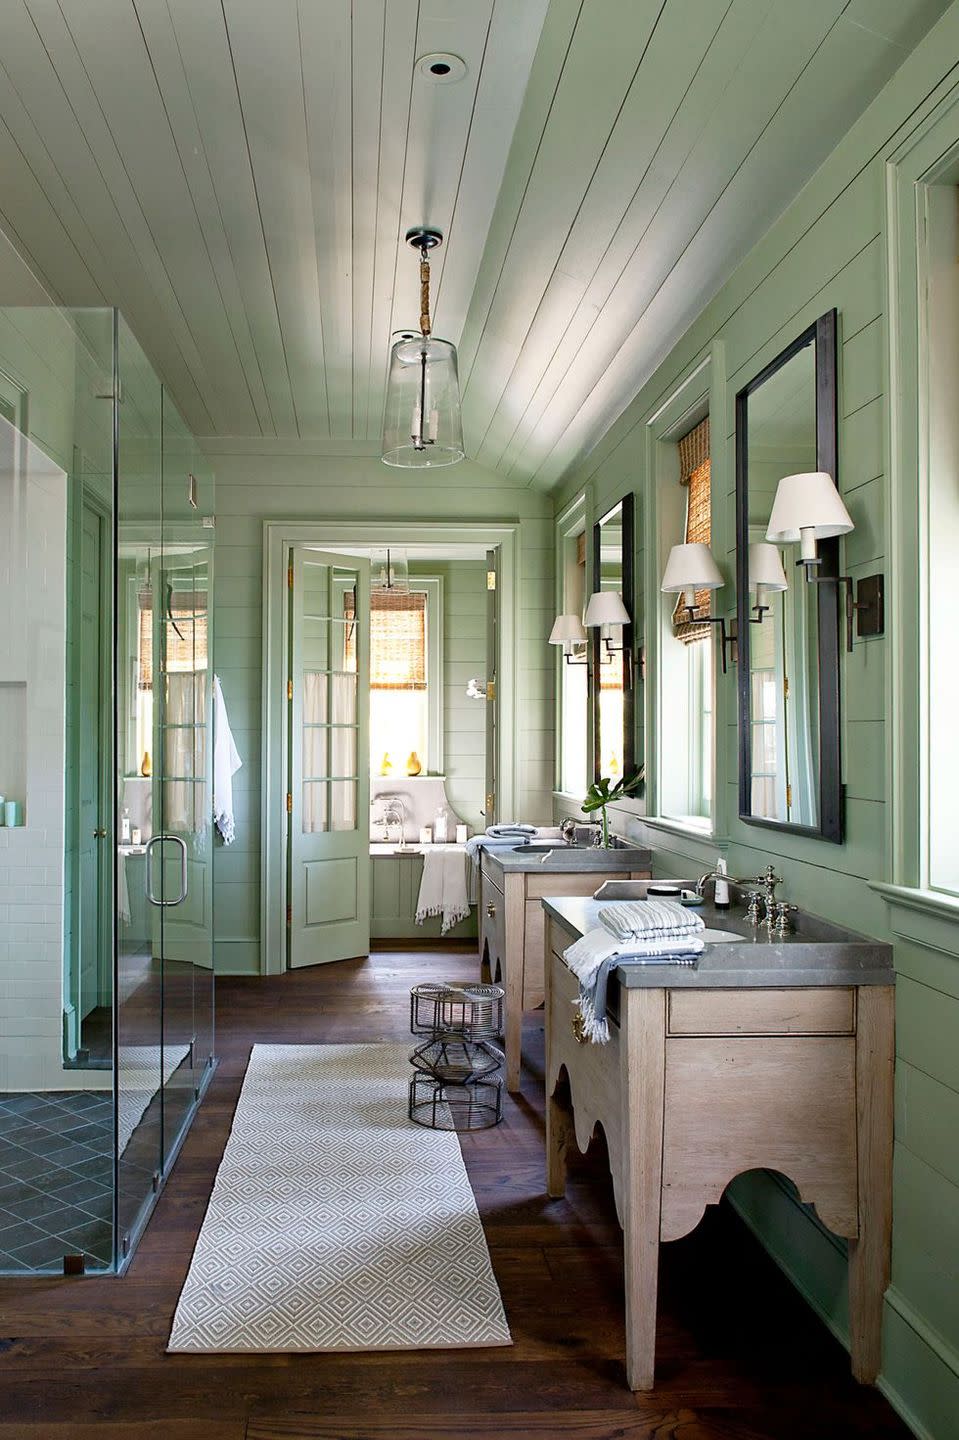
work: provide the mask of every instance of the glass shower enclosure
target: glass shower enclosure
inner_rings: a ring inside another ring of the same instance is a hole
[[[195,441],[122,317],[112,309],[68,310],[52,308],[0,309],[0,592],[6,617],[0,640],[0,1179],[0,1273],[117,1272],[124,1268],[159,1195],[214,1067],[212,770],[214,482]]]

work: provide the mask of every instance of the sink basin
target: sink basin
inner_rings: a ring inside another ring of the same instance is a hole
[[[741,941],[743,937],[735,933],[728,931],[710,928],[705,928],[698,936],[708,944]]]
[[[553,851],[564,851],[571,848],[561,841],[548,842],[540,842],[512,847],[515,854],[547,854]]]

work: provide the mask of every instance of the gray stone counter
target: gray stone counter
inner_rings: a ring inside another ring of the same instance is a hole
[[[632,872],[648,870],[651,859],[651,850],[633,847],[592,847],[570,846],[557,842],[555,848],[534,850],[529,847],[508,848],[504,847],[484,848],[482,852],[484,869],[509,873],[555,873],[561,871],[616,873],[627,875]],[[535,842],[540,847],[548,842]]]
[[[632,965],[618,967],[617,978],[624,988],[733,988],[880,985],[895,984],[892,946],[845,930],[818,918],[800,913],[794,917],[796,932],[787,936],[771,938],[764,926],[754,928],[746,924],[741,907],[719,912],[710,902],[697,908],[707,928],[735,934],[736,940],[708,943],[696,966]],[[581,897],[557,897],[542,901],[547,914],[569,934],[569,944],[599,924],[598,911],[607,903]]]

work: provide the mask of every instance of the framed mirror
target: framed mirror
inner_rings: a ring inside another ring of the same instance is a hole
[[[614,782],[635,770],[634,736],[633,593],[634,500],[630,493],[593,526],[593,592],[586,610],[586,623],[592,633],[591,670],[594,746],[594,779],[606,775]],[[591,624],[591,616],[611,616],[601,624]]]
[[[778,483],[785,476],[820,471],[836,477],[838,438],[836,311],[829,311],[801,334],[736,395],[737,585],[740,815],[743,820],[842,843],[843,819],[840,757],[838,584],[806,583],[797,561],[797,547],[772,547],[765,538]],[[839,539],[819,540],[820,577],[839,575]]]

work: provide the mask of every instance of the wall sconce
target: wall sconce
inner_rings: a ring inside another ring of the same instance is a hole
[[[826,472],[806,472],[782,477],[779,482],[766,534],[767,541],[778,543],[800,543],[800,557],[796,564],[803,566],[806,582],[832,584],[845,587],[846,649],[851,652],[853,648],[853,615],[858,611],[858,632],[860,637],[882,634],[884,625],[883,578],[882,574],[862,578],[857,586],[853,578],[845,575],[825,576],[815,573],[821,562],[817,546],[818,539],[837,537],[851,532],[855,526],[831,476]]]
[[[573,665],[587,665],[588,658],[584,651],[581,657],[574,656],[574,647],[586,646],[588,638],[583,624],[578,615],[574,614],[557,615],[548,639],[550,645],[563,645],[563,656],[565,663]]]
[[[706,589],[711,591],[722,588],[725,582],[709,547],[700,541],[672,546],[670,551],[660,590],[668,594],[683,594],[690,623],[720,625],[722,672],[727,673],[727,648],[731,640],[723,617],[704,616],[697,614],[696,591]]]
[[[586,608],[584,622],[586,629],[616,626],[621,628],[632,623],[631,618],[620,593],[613,591],[597,591],[591,595]],[[600,638],[608,656],[620,652],[625,653],[625,646],[621,636],[620,643],[615,644],[608,634],[603,633]]]
[[[770,542],[758,542],[748,545],[749,590],[755,593],[755,602],[752,608],[756,613],[755,618],[751,617],[749,623],[760,624],[770,607],[766,602],[767,595],[772,592],[785,592],[789,587],[778,547]]]

